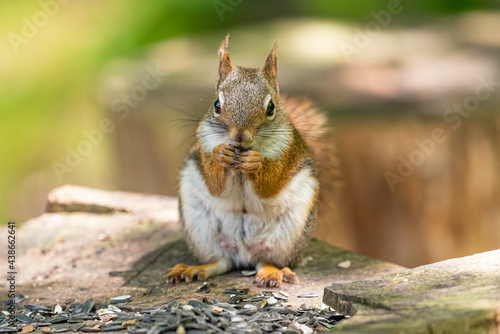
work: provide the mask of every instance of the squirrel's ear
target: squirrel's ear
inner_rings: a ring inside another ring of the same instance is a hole
[[[230,57],[228,51],[228,46],[229,34],[228,34],[225,39],[222,43],[219,49],[218,53],[220,62],[219,65],[219,76],[218,87],[222,83],[227,76],[234,68],[231,63]]]
[[[276,43],[267,58],[264,66],[261,71],[269,82],[272,87],[275,91],[277,93],[278,93],[277,68],[277,43]]]

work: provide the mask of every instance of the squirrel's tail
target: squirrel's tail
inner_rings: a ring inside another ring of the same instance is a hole
[[[325,115],[317,110],[309,100],[297,98],[282,98],[282,103],[294,126],[305,141],[307,145],[312,152],[317,166],[320,185],[320,190],[318,208],[318,218],[321,229],[330,229],[335,226],[335,222],[338,218],[338,213],[336,204],[341,182],[339,160],[337,156],[337,151],[332,132],[327,126],[327,119]]]

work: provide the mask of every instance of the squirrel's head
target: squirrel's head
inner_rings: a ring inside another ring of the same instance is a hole
[[[276,43],[261,69],[233,66],[228,52],[228,44],[229,34],[219,49],[219,75],[215,99],[208,112],[200,124],[198,132],[203,148],[207,151],[211,151],[217,145],[224,143],[245,149],[255,150],[269,158],[278,158],[287,148],[291,140],[293,128],[280,100],[277,76],[277,60]]]

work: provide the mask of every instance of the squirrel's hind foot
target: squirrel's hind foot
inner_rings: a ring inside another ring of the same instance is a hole
[[[177,264],[167,272],[166,277],[167,275],[167,281],[171,284],[177,284],[183,282],[189,283],[195,280],[202,280],[206,279],[207,274],[206,273],[206,267],[211,264],[206,265],[196,266],[189,266],[182,264]]]
[[[298,277],[288,266],[280,270],[275,266],[271,264],[266,264],[261,267],[256,275],[255,281],[259,286],[264,287],[279,287],[283,281],[287,283],[291,283],[294,284],[298,283]]]
[[[195,280],[203,281],[212,276],[219,275],[228,271],[231,269],[232,265],[233,264],[229,261],[222,260],[203,265],[190,266],[183,264],[177,264],[166,273],[167,281],[171,284],[177,284],[183,282],[189,283]]]

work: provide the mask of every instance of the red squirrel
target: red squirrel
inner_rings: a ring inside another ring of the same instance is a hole
[[[299,277],[289,268],[297,263],[308,244],[316,222],[319,187],[317,167],[310,145],[314,145],[315,138],[308,139],[308,132],[320,130],[325,120],[324,116],[313,109],[309,101],[296,99],[285,99],[280,97],[277,76],[277,53],[275,44],[261,69],[233,66],[228,51],[228,35],[219,50],[219,77],[214,101],[199,123],[196,133],[196,141],[187,156],[184,167],[180,174],[180,194],[179,205],[180,217],[190,249],[203,265],[191,266],[178,264],[168,271],[167,280],[171,283],[190,282],[196,279],[201,280],[227,272],[234,267],[246,268],[255,267],[257,271],[255,281],[260,286],[278,287],[282,282],[297,283]]]

